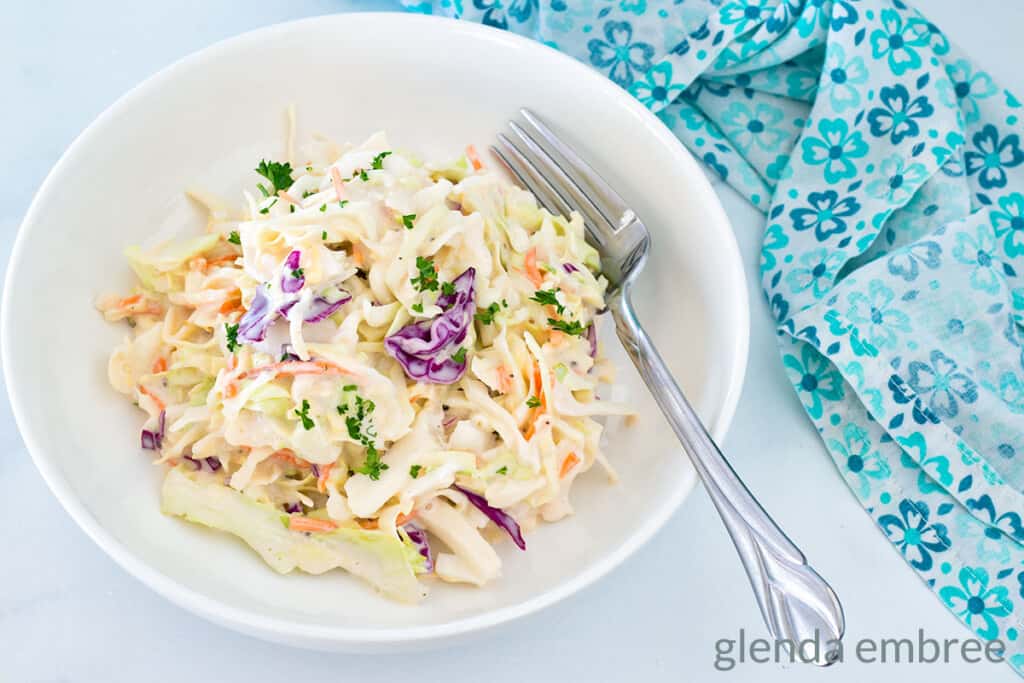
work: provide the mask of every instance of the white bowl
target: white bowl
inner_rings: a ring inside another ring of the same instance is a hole
[[[660,121],[618,87],[579,62],[532,41],[477,25],[412,15],[347,13],[269,27],[214,45],[163,70],[113,104],[74,142],[41,187],[20,229],[8,271],[3,302],[2,349],[12,407],[27,447],[54,494],[84,531],[125,569],[168,599],[217,623],[275,641],[325,649],[365,651],[436,642],[497,625],[555,603],[609,572],[655,533],[694,487],[694,472],[615,339],[607,319],[599,335],[621,368],[622,388],[642,411],[639,425],[610,434],[606,448],[622,479],[612,486],[595,470],[573,489],[577,515],[530,533],[525,554],[507,542],[500,547],[505,575],[484,589],[434,584],[427,600],[418,606],[393,605],[341,571],[322,576],[276,575],[239,541],[160,515],[157,495],[161,473],[138,448],[140,413],[109,388],[105,376],[106,358],[125,331],[104,322],[93,306],[96,294],[128,287],[132,279],[121,252],[126,245],[199,232],[203,218],[182,192],[196,186],[238,198],[259,158],[282,155],[285,106],[297,105],[300,139],[318,130],[340,141],[360,141],[375,130],[387,130],[394,144],[437,158],[455,156],[470,142],[483,152],[520,106],[533,108],[569,138],[627,198],[653,231],[653,253],[636,291],[639,314],[716,438],[723,438],[740,393],[748,345],[748,304],[741,259],[726,216],[699,166]]]

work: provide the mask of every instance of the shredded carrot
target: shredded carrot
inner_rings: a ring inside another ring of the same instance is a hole
[[[228,299],[219,307],[219,312],[223,314],[229,314],[233,312],[245,310],[244,309],[241,304],[241,299],[233,297]]]
[[[358,267],[362,267],[365,261],[364,251],[363,247],[359,244],[353,244],[352,249],[352,260],[354,264]]]
[[[366,530],[373,530],[378,528],[378,524],[377,520],[373,519],[357,519],[357,524],[362,528]]]
[[[211,266],[218,265],[225,263],[232,263],[239,258],[239,254],[227,254],[206,261],[206,266],[207,268]]]
[[[549,331],[549,341],[554,347],[558,347],[562,345],[566,339],[566,335],[562,332],[558,330],[553,329]]]
[[[228,383],[224,388],[224,394],[225,398],[232,398],[236,396],[238,392],[238,387],[233,383]]]
[[[525,273],[527,277],[536,288],[541,288],[543,281],[543,276],[536,264],[537,254],[536,247],[532,247],[525,253],[524,265]]]
[[[285,201],[297,207],[301,207],[301,203],[294,197],[288,193],[284,190],[278,190],[278,196]]]
[[[289,519],[289,529],[297,531],[322,532],[332,531],[337,528],[338,524],[329,520],[298,516],[291,516]]]
[[[396,517],[395,521],[396,525],[401,526],[405,524],[417,516],[417,512],[414,508],[408,515],[401,513]]]
[[[326,493],[326,484],[331,472],[335,466],[335,463],[330,463],[319,467],[320,473],[317,482],[317,489],[322,493]]]
[[[273,372],[278,375],[298,375],[317,374],[334,375],[339,374],[350,375],[355,374],[343,367],[326,360],[319,359],[314,361],[285,361],[252,368],[240,374],[237,379],[241,380],[267,372]]]
[[[340,172],[336,167],[332,167],[330,171],[333,185],[337,196],[338,201],[341,201],[344,191],[343,181],[341,177]]]
[[[506,394],[510,392],[512,387],[511,374],[512,376],[511,370],[506,365],[502,364],[496,370],[498,374],[498,381],[499,389],[502,393]]]
[[[465,151],[467,157],[475,170],[479,171],[484,167],[479,157],[475,146],[471,144],[467,146]]]
[[[310,463],[302,458],[297,457],[292,449],[281,449],[271,454],[271,457],[276,457],[284,460],[300,468],[310,468]]]
[[[238,366],[238,356],[235,354],[231,354],[228,361],[228,369],[233,370]]]
[[[524,434],[524,438],[528,441],[535,435],[537,420],[547,410],[546,399],[542,386],[540,369],[538,364],[534,363],[533,379],[535,394],[541,405],[534,408],[529,418],[527,430]]]
[[[163,411],[166,407],[164,401],[151,391],[144,386],[140,384],[138,388],[141,393],[147,396],[155,403],[159,410]]]
[[[167,360],[163,357],[158,357],[154,362],[151,369],[152,374],[158,374],[167,371]]]
[[[118,302],[117,306],[120,308],[126,308],[134,305],[142,300],[142,294],[136,294],[131,296],[123,298]]]
[[[576,465],[580,462],[579,458],[574,452],[570,452],[562,463],[559,474],[559,478],[564,478],[572,469]]]
[[[204,270],[207,266],[207,262],[205,258],[201,257],[196,257],[188,261],[188,265],[190,270]]]

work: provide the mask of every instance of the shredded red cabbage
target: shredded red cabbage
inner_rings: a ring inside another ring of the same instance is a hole
[[[285,261],[284,268],[281,279],[281,291],[291,294],[300,291],[306,282],[300,268],[301,252],[297,250],[293,250],[288,256]]]
[[[298,292],[302,289],[305,283],[304,275],[296,276],[302,252],[295,250],[290,253],[283,264],[280,284],[282,292],[290,296],[275,310],[271,309],[269,299],[266,294],[267,283],[263,283],[257,288],[250,306],[239,322],[238,339],[248,343],[256,343],[264,340],[268,327],[280,316],[286,316],[299,298]],[[352,298],[348,292],[335,286],[329,286],[314,298],[304,319],[305,323],[317,323],[329,317]]]
[[[406,375],[412,379],[439,384],[450,384],[459,380],[465,372],[467,361],[457,362],[452,358],[465,338],[475,312],[474,289],[475,269],[470,267],[453,281],[453,294],[443,294],[437,298],[436,303],[442,310],[442,314],[434,319],[410,324],[385,339],[385,350],[402,365]]]
[[[590,355],[592,358],[596,358],[598,349],[596,326],[595,322],[593,322],[587,327],[586,338],[590,345]]]
[[[302,513],[302,507],[300,503],[296,502],[294,503],[286,503],[284,506],[284,510],[289,513]]]
[[[141,432],[141,448],[149,450],[160,450],[165,433],[165,429],[166,415],[165,411],[160,411],[158,419],[158,427],[156,431],[144,429]]]
[[[526,545],[519,525],[509,514],[498,508],[490,506],[484,497],[453,483],[452,487],[464,494],[471,503],[498,526],[505,530],[520,549],[526,550]]]
[[[573,273],[578,272],[579,269],[572,263],[564,263],[562,266],[566,273]]]
[[[414,546],[419,554],[425,559],[424,566],[427,572],[433,572],[434,564],[427,536],[426,531],[413,523],[408,523],[402,527],[409,540]]]

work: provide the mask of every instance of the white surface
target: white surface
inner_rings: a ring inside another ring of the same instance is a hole
[[[7,281],[36,295],[22,298],[13,285],[5,291],[2,340],[8,385],[22,435],[48,483],[80,526],[124,568],[176,603],[215,621],[281,642],[334,649],[385,651],[407,643],[424,645],[519,618],[574,593],[614,568],[661,527],[693,488],[696,476],[605,320],[604,345],[620,370],[616,390],[641,416],[632,429],[613,419],[605,435],[605,449],[622,474],[614,487],[599,473],[581,478],[571,493],[576,515],[528,534],[529,552],[500,543],[504,577],[480,590],[434,582],[429,598],[416,608],[384,599],[349,577],[278,576],[241,545],[160,514],[157,495],[162,475],[138,449],[141,414],[108,386],[105,370],[108,354],[125,336],[125,328],[106,324],[92,306],[97,294],[127,287],[133,279],[122,254],[125,246],[202,233],[207,218],[182,192],[196,186],[222,197],[241,197],[242,188],[255,182],[254,160],[278,157],[284,146],[284,111],[292,103],[298,112],[298,141],[320,132],[331,139],[360,141],[379,129],[389,131],[391,143],[431,159],[452,159],[471,141],[484,151],[520,105],[528,105],[555,127],[571,128],[570,142],[596,140],[609,129],[628,133],[587,151],[591,160],[652,226],[680,225],[661,232],[636,293],[638,311],[656,342],[675,344],[665,357],[713,432],[721,437],[739,399],[749,335],[747,296],[740,255],[724,212],[699,166],[664,126],[634,98],[579,62],[524,38],[473,24],[409,14],[359,14],[308,19],[247,34],[183,61],[134,90],[104,114],[73,145],[45,182],[28,212],[12,256]],[[357,53],[367,66],[332,74],[330,89],[311,64],[342,64]],[[96,172],[119,194],[116,209],[96,183]],[[255,75],[250,68],[268,54],[278,55]],[[477,96],[468,104],[462,92],[474,82]],[[78,335],[72,353],[67,353],[66,331]],[[575,120],[580,108],[602,114]],[[258,86],[263,80],[279,85],[270,92]]]
[[[408,656],[325,655],[268,645],[209,624],[168,603],[122,571],[78,530],[37,476],[7,410],[0,421],[0,495],[7,517],[3,567],[0,571],[0,681],[177,681],[198,679],[225,681],[429,681],[459,677],[493,681],[615,680],[656,681],[930,681],[979,680],[1008,683],[1017,679],[1004,665],[841,665],[824,672],[803,666],[743,665],[726,675],[712,669],[714,642],[745,628],[748,634],[764,634],[740,567],[707,499],[696,492],[654,540],[608,577],[572,599],[467,647]],[[0,43],[6,47],[0,70],[5,106],[0,109],[0,149],[6,151],[0,215],[4,260],[18,222],[45,173],[75,135],[122,92],[167,63],[220,38],[275,21],[333,10],[331,2],[263,2],[229,3],[69,3],[58,11],[48,3],[19,3],[0,21]],[[919,627],[936,639],[968,636],[885,541],[842,482],[786,383],[755,274],[762,226],[759,215],[728,190],[721,191],[740,240],[750,278],[753,332],[747,385],[726,448],[749,485],[837,589],[847,610],[848,638],[914,637]],[[967,13],[961,0],[920,0],[919,7],[1005,85],[1024,93],[1019,27],[1024,25],[1024,6],[1004,0],[973,0]]]

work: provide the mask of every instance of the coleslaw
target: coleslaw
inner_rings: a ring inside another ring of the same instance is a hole
[[[290,150],[286,162],[260,161],[259,177],[240,212],[206,193],[190,193],[208,209],[207,230],[198,237],[125,252],[139,282],[130,295],[101,297],[97,305],[108,321],[128,321],[131,334],[109,357],[109,382],[147,414],[140,441],[167,470],[162,489],[163,512],[240,536],[275,570],[321,573],[340,566],[395,600],[414,602],[426,594],[424,577],[482,586],[500,575],[502,562],[494,546],[505,536],[524,551],[529,530],[572,513],[568,495],[575,479],[598,463],[615,478],[601,451],[602,416],[629,414],[628,406],[598,398],[598,387],[613,380],[613,365],[600,354],[593,321],[604,305],[605,285],[596,251],[586,244],[581,216],[557,217],[539,207],[534,197],[483,166],[472,148],[451,163],[432,165],[392,146],[381,132],[356,147],[315,139],[298,164]]]

